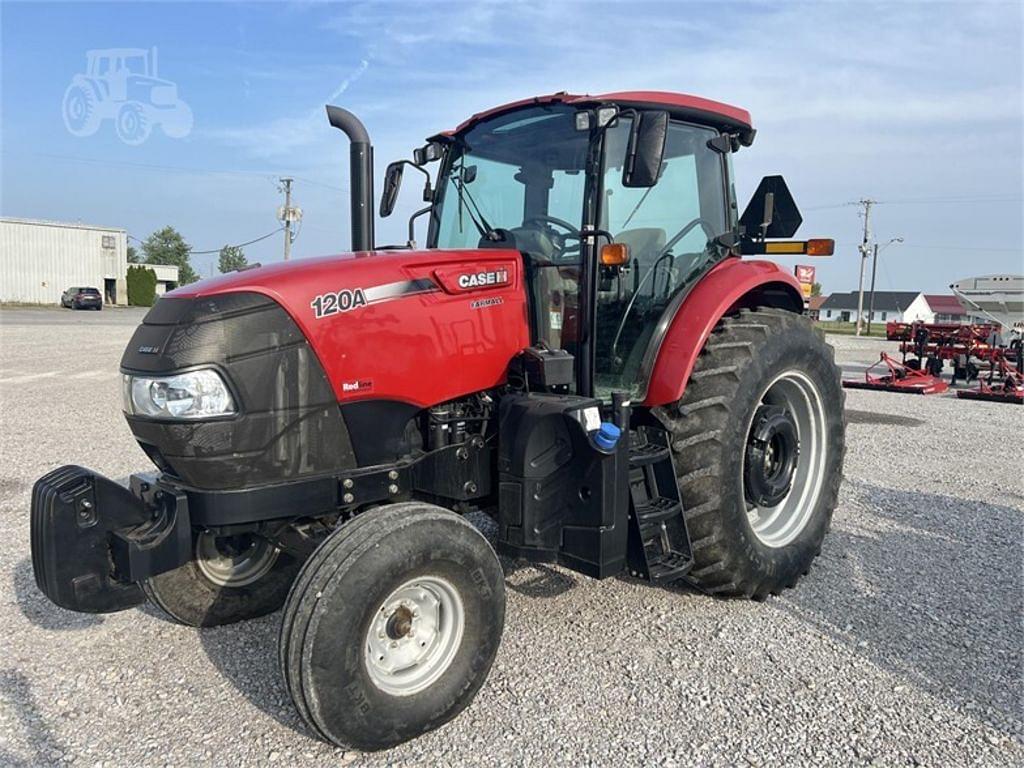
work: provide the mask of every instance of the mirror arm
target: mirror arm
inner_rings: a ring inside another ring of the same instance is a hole
[[[410,249],[415,249],[416,247],[414,224],[416,219],[422,215],[431,211],[433,207],[431,204],[411,214],[408,224],[408,239],[407,244]]]

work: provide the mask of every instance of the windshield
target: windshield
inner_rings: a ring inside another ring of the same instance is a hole
[[[576,130],[574,109],[561,105],[543,105],[504,114],[476,125],[453,145],[446,175],[440,181],[436,248],[476,248],[487,232],[497,229],[511,230],[520,248],[540,258],[562,262],[579,260],[578,232],[582,224],[589,132]]]

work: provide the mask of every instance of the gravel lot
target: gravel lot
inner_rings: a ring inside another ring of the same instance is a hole
[[[848,392],[849,446],[841,502],[822,556],[798,588],[763,603],[715,600],[684,590],[662,590],[620,578],[600,583],[558,568],[510,567],[506,636],[489,680],[472,706],[450,725],[385,754],[343,753],[310,737],[290,705],[276,666],[277,617],[202,632],[174,625],[147,607],[102,617],[69,613],[52,606],[35,588],[30,564],[28,509],[32,481],[60,463],[82,463],[117,479],[148,466],[121,418],[117,363],[141,312],[111,309],[98,313],[19,309],[0,311],[2,443],[0,447],[0,649],[0,765],[378,765],[391,764],[500,765],[763,765],[882,764],[1003,766],[1024,763],[1022,646],[1024,502],[1019,446],[1024,410],[1005,405],[859,391]],[[874,359],[883,342],[835,337],[840,361],[853,369]]]

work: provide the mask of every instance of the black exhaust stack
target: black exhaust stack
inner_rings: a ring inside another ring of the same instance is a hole
[[[340,107],[328,105],[326,108],[329,121],[332,126],[345,132],[350,141],[350,189],[351,211],[351,247],[353,251],[363,251],[372,250],[374,246],[373,189],[373,149],[365,126],[354,114]]]

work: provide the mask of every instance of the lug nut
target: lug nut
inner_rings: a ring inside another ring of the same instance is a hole
[[[391,480],[397,480],[399,476],[399,473],[395,470],[391,470],[388,474],[388,478]]]
[[[346,489],[351,489],[354,485],[354,481],[350,478],[346,478],[343,482],[343,487]]]
[[[346,503],[352,503],[354,500],[354,495],[351,493],[345,493],[343,496],[343,501]]]
[[[390,494],[393,495],[397,494],[399,491],[399,486],[396,484],[390,484],[388,488]]]

